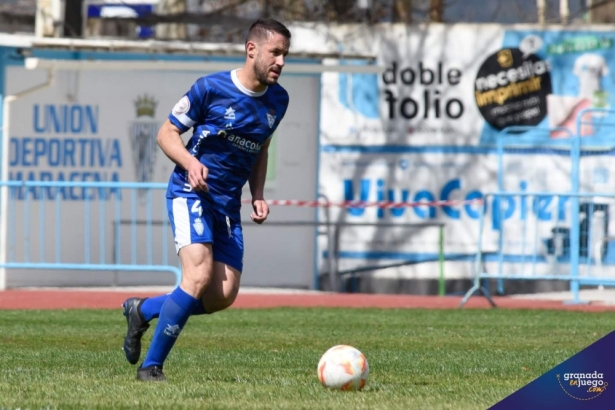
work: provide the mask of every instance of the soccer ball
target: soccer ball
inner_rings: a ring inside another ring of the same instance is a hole
[[[369,366],[366,358],[359,350],[351,346],[345,345],[338,345],[331,348],[324,353],[319,362],[317,370],[319,379],[323,386],[333,389],[344,390],[361,390],[365,385],[367,381],[369,373]]]

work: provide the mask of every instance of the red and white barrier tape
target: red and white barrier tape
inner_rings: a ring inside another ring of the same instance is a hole
[[[286,206],[309,207],[320,207],[327,208],[331,207],[350,208],[379,207],[377,208],[403,208],[414,207],[437,206],[451,206],[475,203],[482,203],[485,201],[481,198],[469,200],[458,200],[436,201],[403,202],[381,201],[348,201],[334,202],[311,200],[266,200],[267,204],[271,206]],[[244,199],[242,203],[251,203],[251,199]]]

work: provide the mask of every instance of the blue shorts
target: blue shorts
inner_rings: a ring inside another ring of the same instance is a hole
[[[231,266],[241,272],[243,268],[243,237],[241,224],[233,221],[226,216],[214,210],[205,202],[195,196],[194,198],[186,197],[167,198],[168,213],[174,236],[176,251],[187,245],[195,243],[212,243],[213,259]]]

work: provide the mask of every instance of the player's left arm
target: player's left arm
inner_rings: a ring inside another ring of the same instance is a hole
[[[253,221],[258,224],[262,224],[267,219],[269,212],[269,208],[264,198],[264,187],[267,173],[268,153],[268,148],[272,138],[269,138],[263,145],[252,168],[250,177],[248,181],[252,198],[253,211],[250,216]]]

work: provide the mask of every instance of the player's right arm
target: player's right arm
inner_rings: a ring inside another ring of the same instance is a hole
[[[175,163],[186,171],[189,185],[195,190],[208,191],[206,180],[209,170],[201,163],[197,157],[187,150],[180,136],[198,123],[203,122],[207,115],[210,96],[208,84],[205,78],[199,78],[190,89],[177,103],[173,108],[166,121],[160,129],[157,139],[158,144],[167,156]]]
[[[186,148],[181,138],[181,130],[167,119],[160,129],[157,138],[157,143],[165,154],[168,157],[176,164],[187,171],[188,181],[191,187],[195,190],[199,190],[208,191],[206,180],[208,174],[208,170],[196,157],[192,156]]]

